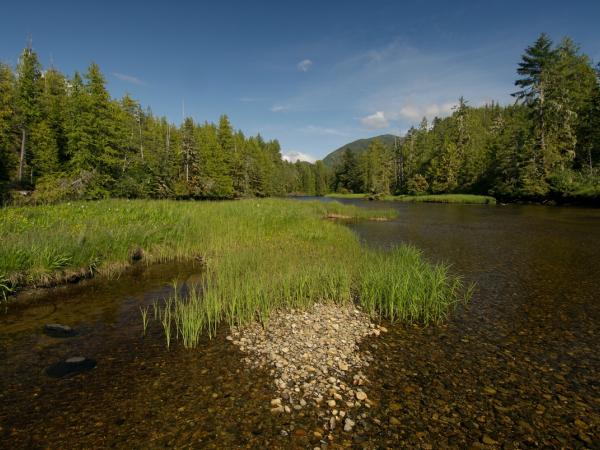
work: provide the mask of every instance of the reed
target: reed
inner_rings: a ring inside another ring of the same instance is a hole
[[[143,336],[145,336],[148,325],[148,307],[145,308],[141,307],[140,306],[140,311],[142,319],[143,329]]]

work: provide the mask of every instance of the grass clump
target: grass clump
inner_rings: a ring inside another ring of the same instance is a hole
[[[496,200],[494,197],[482,195],[462,194],[440,194],[438,195],[399,195],[395,196],[391,195],[385,195],[377,196],[376,200],[409,202],[424,203],[444,203],[467,204],[485,204],[496,205]],[[373,199],[373,196],[366,194],[343,194],[333,193],[327,195],[327,197],[353,199]]]
[[[392,249],[388,252],[374,251],[367,252],[362,261],[356,285],[357,296],[361,304],[370,315],[395,321],[430,323],[438,323],[446,319],[448,314],[460,302],[470,299],[472,287],[465,289],[461,279],[450,274],[448,265],[442,264],[430,264],[424,260],[419,250],[411,246],[403,246]]]

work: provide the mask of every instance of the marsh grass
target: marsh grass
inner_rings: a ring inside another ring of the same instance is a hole
[[[485,204],[496,205],[496,200],[494,197],[482,195],[462,194],[440,194],[438,195],[397,195],[399,196],[387,195],[378,197],[377,200],[390,201],[412,202],[421,203],[442,203],[465,204]],[[334,193],[326,195],[329,197],[336,198],[361,199],[367,199],[371,196],[367,194],[341,194]]]
[[[183,297],[174,285],[174,294],[161,306],[154,304],[154,315],[161,324],[168,348],[175,338],[185,347],[195,347],[203,334],[214,335],[219,324],[241,325],[257,320],[267,326],[271,311],[282,308],[304,308],[316,302],[360,302],[372,316],[428,323],[441,321],[464,296],[463,282],[450,273],[446,266],[426,263],[415,249],[402,247],[391,251],[364,248],[350,229],[325,218],[335,215],[355,220],[393,217],[394,212],[369,210],[333,202],[303,202],[279,199],[253,200],[218,202],[134,201],[116,200],[0,210],[0,230],[3,242],[0,248],[0,273],[5,273],[9,289],[63,279],[73,273],[92,273],[115,277],[131,263],[132,249],[142,248],[145,264],[160,261],[201,259],[204,266],[200,284]],[[149,312],[147,308],[141,315],[146,329]]]
[[[336,203],[306,202],[278,199],[264,199],[222,202],[199,202],[136,200],[107,200],[92,202],[77,202],[35,207],[9,207],[0,209],[0,274],[4,274],[0,291],[2,295],[29,286],[49,286],[98,274],[112,278],[116,277],[132,264],[131,256],[133,249],[143,249],[143,263],[199,259],[206,261],[268,245],[288,238],[302,245],[309,243],[325,233],[334,241],[337,228],[320,220],[330,214],[343,214],[356,220],[371,217],[374,213],[354,207],[349,207]],[[394,213],[390,211],[376,212],[377,217],[392,217]]]
[[[431,264],[425,261],[418,250],[410,246],[401,246],[393,249],[386,253],[374,251],[367,252],[361,262],[361,267],[357,280],[357,298],[365,310],[372,316],[389,319],[391,321],[417,322],[426,324],[442,322],[459,303],[468,301],[472,294],[473,286],[465,287],[461,278],[450,274],[449,267],[444,264]]]

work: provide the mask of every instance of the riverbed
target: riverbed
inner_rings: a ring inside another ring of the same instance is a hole
[[[349,225],[367,245],[388,247],[406,242],[418,247],[430,261],[451,263],[453,271],[477,285],[471,304],[460,308],[445,325],[425,327],[384,323],[390,332],[362,343],[375,359],[366,370],[372,408],[351,433],[340,432],[333,441],[321,442],[318,412],[310,408],[285,415],[272,415],[268,402],[275,395],[269,372],[245,367],[239,350],[225,339],[228,330],[223,326],[212,340],[204,339],[198,349],[185,350],[176,344],[167,352],[160,327],[151,325],[144,337],[139,308],[168,296],[174,279],[184,288],[202,276],[200,267],[177,265],[140,266],[117,280],[92,280],[39,293],[0,316],[0,448],[91,448],[108,447],[151,448],[168,446],[222,448],[407,447],[435,448],[496,447],[512,448],[535,447],[599,448],[600,432],[600,326],[600,210],[530,206],[494,206],[378,203],[359,200],[342,200],[365,207],[395,207],[400,211],[397,219],[386,222],[362,222]],[[96,360],[95,370],[56,379],[46,376],[45,369],[59,360],[78,354]],[[69,324],[78,331],[75,337],[58,339],[43,335],[43,325],[56,322]]]

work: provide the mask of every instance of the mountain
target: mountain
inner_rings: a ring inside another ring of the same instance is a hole
[[[329,167],[335,167],[341,159],[343,154],[346,149],[351,149],[356,154],[366,151],[370,145],[375,139],[379,139],[384,144],[393,148],[395,138],[398,139],[400,143],[402,138],[391,134],[382,135],[370,138],[360,139],[344,145],[328,154],[322,161]]]

